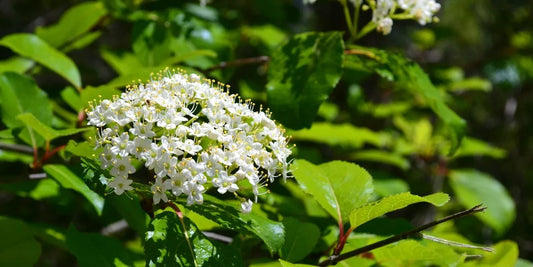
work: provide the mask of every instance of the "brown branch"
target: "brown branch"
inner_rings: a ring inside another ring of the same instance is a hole
[[[372,250],[381,247],[385,246],[390,244],[407,238],[412,236],[416,236],[420,235],[420,232],[429,228],[447,221],[456,219],[476,213],[484,211],[487,208],[480,205],[478,205],[470,209],[459,212],[438,220],[433,221],[411,230],[391,237],[369,245],[364,247],[359,248],[343,254],[339,255],[340,256],[333,255],[318,264],[320,266],[325,266],[334,265],[338,262],[343,260]]]

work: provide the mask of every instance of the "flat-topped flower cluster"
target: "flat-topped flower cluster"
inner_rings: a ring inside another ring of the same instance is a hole
[[[219,194],[233,193],[241,202],[242,212],[250,212],[253,202],[237,194],[252,188],[255,202],[260,188],[277,177],[288,178],[288,158],[291,153],[283,130],[263,111],[253,111],[253,105],[249,102],[243,102],[234,95],[230,95],[226,92],[223,84],[201,78],[194,74],[188,75],[182,72],[168,72],[146,84],[142,84],[129,87],[122,95],[111,100],[102,100],[92,103],[87,112],[88,124],[99,128],[95,146],[104,148],[100,156],[101,168],[108,170],[113,177],[107,182],[117,195],[133,189],[130,175],[136,172],[134,161],[140,161],[148,170],[153,171],[154,179],[150,181],[155,205],[161,201],[168,202],[168,196],[186,195],[188,205],[203,203],[203,193],[213,186]]]

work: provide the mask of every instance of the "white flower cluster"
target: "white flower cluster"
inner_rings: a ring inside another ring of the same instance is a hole
[[[223,194],[230,192],[240,199],[242,212],[250,212],[253,202],[236,194],[251,187],[256,201],[261,187],[279,177],[287,178],[288,166],[287,158],[291,153],[283,130],[263,111],[256,112],[252,110],[253,106],[248,102],[237,101],[236,96],[225,93],[223,84],[201,78],[194,74],[189,75],[167,71],[166,75],[160,74],[158,78],[145,85],[132,86],[118,98],[98,101],[87,110],[88,124],[98,127],[97,147],[102,147],[103,151],[100,156],[101,167],[108,170],[115,177],[107,184],[119,195],[128,190],[132,190],[130,175],[137,171],[134,162],[140,162],[149,170],[153,171],[154,177],[151,188],[154,203],[167,202],[170,194],[175,196],[186,195],[188,205],[203,203],[203,193],[210,188],[215,188],[218,193]]]
[[[363,5],[363,10],[372,9],[372,21],[375,25],[377,31],[386,35],[391,32],[394,18],[399,19],[416,19],[420,25],[424,25],[434,19],[434,14],[440,10],[440,4],[433,0],[366,0],[367,4]],[[364,0],[347,0],[358,8],[363,4]],[[304,4],[313,4],[317,0],[303,0]],[[396,13],[397,8],[402,9],[405,13]]]
[[[420,25],[424,25],[427,23],[432,21],[434,14],[440,10],[440,4],[433,0],[374,0],[375,4],[373,9],[372,20],[377,26],[377,31],[382,32],[385,36],[391,32],[393,21],[391,17],[395,12],[396,6],[405,11],[406,15],[410,15],[405,18],[414,18]]]

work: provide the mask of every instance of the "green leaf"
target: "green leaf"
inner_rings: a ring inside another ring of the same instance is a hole
[[[39,63],[52,70],[64,78],[76,87],[81,87],[81,80],[79,72],[73,61],[64,54],[57,50],[35,35],[24,33],[19,33],[6,36],[0,40],[0,45],[8,47],[16,53],[20,55],[31,59]]]
[[[8,191],[22,197],[29,197],[36,200],[41,200],[55,197],[59,196],[60,192],[60,188],[58,184],[52,179],[42,179],[38,180],[33,180],[25,181],[14,183],[4,183],[0,184],[0,190]]]
[[[217,198],[204,194],[204,203],[201,205],[193,205],[185,207],[226,228],[241,232],[251,233],[263,240],[271,252],[273,253],[279,250],[283,245],[285,238],[285,231],[282,223],[273,221],[256,213],[255,211],[244,215],[236,206],[217,199]]]
[[[462,143],[457,152],[453,157],[455,158],[469,156],[489,156],[494,158],[498,158],[498,159],[506,157],[506,151],[502,149],[492,146],[484,141],[469,137],[465,137]]]
[[[52,108],[45,92],[38,87],[33,79],[14,73],[2,73],[0,76],[0,97],[2,101],[1,107],[2,121],[8,128],[14,128],[25,127],[24,123],[17,119],[17,116],[23,113],[29,112],[33,114],[45,125],[51,125],[52,119]],[[22,140],[29,144],[35,143],[37,145],[44,142],[42,139],[36,139],[33,135],[33,130],[26,128],[19,135]]]
[[[326,144],[334,146],[339,146],[353,148],[359,148],[366,144],[371,144],[378,147],[382,147],[390,144],[391,136],[385,133],[375,132],[367,128],[357,127],[350,124],[335,124],[320,122],[314,122],[310,129],[304,129],[296,131],[291,131],[290,134],[294,139],[294,140],[309,141]]]
[[[283,31],[276,27],[272,25],[268,25],[254,26],[247,26],[243,27],[242,32],[245,35],[249,38],[251,44],[256,46],[260,43],[267,47],[266,48],[270,49],[274,49],[284,41],[287,37]]]
[[[305,192],[312,195],[325,210],[333,217],[344,222],[346,222],[352,210],[368,203],[372,196],[373,192],[372,179],[370,175],[367,171],[355,164],[341,161],[333,161],[319,165],[315,165],[304,160],[297,160],[293,165],[292,172],[298,182]]]
[[[268,70],[268,77],[267,92],[269,104],[275,118],[289,128],[298,129],[311,126],[321,103],[325,101],[338,82],[341,76],[344,53],[344,48],[341,32],[331,32],[329,33],[305,33],[296,35],[278,49],[272,56]]]
[[[150,224],[145,237],[145,253],[147,266],[244,266],[238,251],[226,245],[210,240],[186,217],[181,221],[175,213],[170,211],[165,211],[156,215]]]
[[[377,179],[376,174],[372,173],[374,179],[373,181],[375,194],[381,197],[402,193],[409,191],[409,184],[402,179],[396,178],[389,178]]]
[[[315,265],[301,264],[296,264],[286,261],[285,261],[281,259],[279,259],[279,263],[280,263],[282,267],[310,267]]]
[[[455,266],[463,261],[463,257],[455,252],[452,248],[445,245],[431,242],[424,242],[424,243],[413,240],[404,240],[393,244],[373,250],[373,255],[380,266],[425,266],[429,265],[446,266]]]
[[[514,266],[515,267],[533,267],[533,262],[531,262],[527,260],[520,258],[519,258]]]
[[[45,140],[50,141],[57,138],[62,137],[73,135],[82,132],[92,129],[90,128],[77,128],[57,130],[51,128],[42,123],[31,113],[24,113],[17,116],[17,118],[26,124],[26,126],[35,130],[35,132],[42,136]]]
[[[496,267],[500,267],[517,266],[519,252],[517,244],[514,241],[506,240],[497,243],[493,246],[494,252],[487,252],[483,251],[481,252],[482,256],[480,260],[466,262],[463,266],[467,266]]]
[[[38,259],[41,253],[41,246],[34,238],[31,228],[22,221],[6,217],[0,216],[0,266],[34,266]]]
[[[81,178],[80,178],[72,171],[64,165],[54,165],[50,164],[43,167],[44,171],[51,176],[60,183],[63,188],[72,189],[82,194],[94,207],[98,215],[101,215],[103,209],[104,203],[104,199],[97,194],[88,187]]]
[[[92,101],[97,101],[101,99],[111,99],[116,95],[120,95],[121,91],[110,86],[102,86],[96,87],[88,86],[81,92],[80,96],[80,100],[83,107],[87,107],[89,102]]]
[[[87,266],[88,267],[92,266],[113,267],[118,264],[122,264],[122,266],[133,266],[133,260],[135,256],[133,253],[124,248],[119,240],[108,237],[95,233],[85,233],[79,232],[71,225],[67,231],[66,236],[66,245],[68,249],[77,259],[79,266],[83,267]]]
[[[80,95],[78,93],[73,87],[69,86],[60,92],[61,96],[61,97],[65,103],[67,103],[72,109],[76,111],[80,111],[83,107],[81,101]]]
[[[442,193],[437,193],[429,195],[423,197],[411,194],[408,192],[398,194],[386,197],[380,200],[355,209],[350,214],[350,224],[353,229],[371,220],[379,217],[387,213],[404,208],[412,204],[423,202],[427,202],[436,206],[441,206],[449,201],[449,195]]]
[[[458,81],[452,83],[447,86],[447,90],[452,91],[457,91],[474,90],[487,92],[491,91],[492,87],[492,85],[490,81],[477,77],[472,77],[474,78],[470,78]]]
[[[101,2],[84,2],[71,8],[64,13],[57,24],[45,27],[38,27],[36,30],[36,35],[49,44],[54,47],[59,47],[78,38],[83,34],[89,31],[108,13]]]
[[[109,201],[113,206],[117,212],[119,214],[127,221],[129,226],[137,232],[142,237],[145,233],[150,219],[148,215],[142,208],[138,199],[129,197],[124,194],[121,195],[113,195],[105,199]]]
[[[515,217],[515,204],[504,186],[494,178],[487,174],[471,169],[465,169],[461,170],[452,170],[449,174],[450,184],[459,202],[466,208],[470,208],[481,203],[488,208],[485,212],[475,214],[479,219],[494,229],[500,235],[504,233],[511,225],[514,221]]]
[[[283,220],[286,234],[285,242],[279,252],[282,259],[292,262],[296,262],[303,259],[312,251],[320,236],[320,229],[314,224],[300,221],[294,218],[288,217]]]
[[[34,61],[25,58],[19,57],[14,57],[1,61],[0,62],[0,73],[3,72],[14,72],[20,74],[22,74],[32,67],[34,66]]]
[[[82,142],[78,143],[72,140],[71,139],[65,148],[65,151],[67,151],[71,153],[76,156],[91,159],[98,158],[97,155],[99,155],[99,150],[95,150],[93,145],[92,145],[87,141]]]
[[[397,167],[403,170],[409,169],[410,165],[409,160],[405,159],[402,155],[397,154],[383,150],[363,150],[357,152],[351,153],[349,156],[350,159],[356,161],[371,161],[380,163],[389,164]]]
[[[449,137],[452,143],[449,154],[453,154],[458,148],[465,133],[466,127],[466,122],[447,106],[444,98],[441,93],[432,83],[429,77],[420,66],[401,55],[377,49],[363,48],[358,47],[359,55],[351,54],[346,57],[345,65],[349,68],[361,70],[369,72],[376,73],[386,79],[394,80],[399,88],[409,91],[413,94],[420,97],[440,118],[445,124],[449,130]]]

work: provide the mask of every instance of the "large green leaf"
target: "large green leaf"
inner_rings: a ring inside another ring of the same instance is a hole
[[[29,197],[34,199],[39,200],[56,197],[60,196],[60,188],[58,184],[52,179],[41,179],[37,180],[31,180],[23,181],[15,183],[0,183],[0,190],[8,191],[22,197]]]
[[[493,246],[494,252],[487,252],[483,251],[481,252],[482,256],[479,260],[467,262],[464,266],[481,267],[499,267],[518,266],[514,264],[516,264],[518,260],[519,253],[518,246],[514,241],[506,240],[499,242]]]
[[[312,251],[320,236],[320,229],[314,224],[300,221],[294,218],[288,217],[283,220],[286,234],[285,242],[280,250],[280,255],[282,259],[292,262],[296,262],[304,258]]]
[[[373,255],[380,266],[426,266],[430,265],[445,266],[455,266],[463,261],[463,257],[455,252],[451,247],[445,245],[432,242],[427,242],[423,243],[413,240],[404,240],[393,244],[373,250]]]
[[[452,170],[449,175],[450,180],[450,184],[459,202],[466,208],[470,208],[475,205],[482,204],[487,207],[486,212],[474,214],[485,223],[493,228],[499,234],[503,234],[511,225],[514,221],[515,217],[515,204],[504,186],[494,178],[487,174],[471,169],[465,169],[461,170]]]
[[[350,153],[349,158],[350,160],[359,161],[371,161],[385,164],[389,164],[397,167],[403,170],[409,169],[410,165],[409,161],[401,155],[393,152],[389,152],[384,150],[362,150],[352,153]]]
[[[66,244],[67,248],[77,259],[78,265],[82,267],[101,266],[101,267],[128,266],[132,266],[136,255],[126,249],[119,240],[108,237],[95,233],[83,233],[78,231],[71,225],[67,231],[66,236]]]
[[[38,87],[33,79],[14,73],[2,73],[0,76],[0,97],[2,101],[1,107],[2,121],[8,128],[19,128],[25,126],[23,122],[17,119],[18,115],[28,112],[34,114],[44,125],[51,125],[52,119],[52,108],[45,92]],[[36,143],[36,145],[42,144],[43,139],[37,139],[31,129],[26,128],[20,133],[19,137],[28,144]]]
[[[78,38],[83,34],[87,32],[106,15],[107,11],[106,10],[101,2],[84,2],[71,8],[64,13],[57,24],[45,27],[38,27],[36,30],[36,35],[47,42],[49,44],[54,47],[59,47]]]
[[[365,48],[358,48],[357,53],[350,53],[346,58],[345,67],[368,72],[376,73],[386,79],[394,80],[399,88],[407,90],[419,97],[436,113],[445,124],[449,130],[449,135],[452,144],[449,153],[453,154],[459,146],[466,129],[466,122],[447,106],[445,99],[441,93],[432,83],[429,77],[420,66],[401,55],[377,49]]]
[[[289,128],[298,129],[311,126],[321,103],[327,99],[341,77],[344,54],[344,48],[341,32],[331,32],[329,33],[305,33],[296,35],[275,51],[269,64],[267,90],[269,105],[272,110],[274,117]]]
[[[286,261],[279,259],[279,265],[280,263],[282,267],[310,267],[315,265],[301,264],[296,264]],[[272,264],[274,265],[272,266],[280,266],[278,265]]]
[[[8,47],[16,53],[20,55],[31,59],[41,64],[57,73],[76,87],[81,87],[81,80],[79,72],[73,61],[64,54],[51,46],[36,35],[24,33],[19,33],[6,36],[0,40],[0,45]]]
[[[292,173],[305,192],[312,195],[325,210],[333,217],[346,223],[351,211],[368,203],[373,194],[372,178],[367,171],[355,164],[341,161],[333,161],[319,165],[315,165],[304,160],[298,160],[293,164]]]
[[[34,238],[33,234],[30,228],[22,221],[6,217],[0,216],[0,266],[34,266],[38,259],[41,253],[41,246]]]
[[[47,126],[40,121],[31,113],[24,113],[17,116],[18,119],[25,123],[27,127],[32,128],[37,133],[42,136],[45,140],[50,141],[57,138],[62,137],[73,135],[82,132],[92,129],[90,128],[76,128],[57,130],[51,128]]]
[[[355,209],[350,214],[350,224],[353,229],[371,220],[393,211],[404,208],[412,204],[423,202],[427,202],[436,206],[443,206],[449,199],[449,195],[442,193],[437,193],[429,195],[423,197],[411,194],[408,192],[398,194],[386,197],[380,200]]]
[[[122,94],[121,93],[121,91],[113,87],[107,86],[102,86],[96,87],[88,86],[81,92],[80,96],[80,100],[81,104],[83,107],[87,107],[89,102],[92,101],[99,101],[105,99],[112,99],[113,96]]]
[[[350,124],[333,124],[325,122],[314,122],[310,129],[304,129],[296,131],[291,131],[290,134],[295,140],[309,141],[331,145],[353,148],[359,148],[366,144],[370,144],[378,147],[382,147],[390,144],[391,136],[385,133],[375,132],[367,128],[357,127]]]
[[[43,167],[44,171],[51,176],[60,183],[63,188],[72,189],[82,194],[94,207],[99,216],[102,212],[104,204],[104,199],[96,193],[90,189],[79,176],[64,165],[55,164],[57,165],[50,164]]]
[[[150,224],[145,237],[145,253],[147,266],[244,266],[242,259],[238,251],[233,248],[215,241],[210,240],[186,217],[181,221],[175,213],[170,211],[165,211],[156,215]]]
[[[214,197],[204,194],[204,203],[201,205],[196,205],[186,206],[186,209],[191,210],[220,225],[226,228],[241,232],[251,233],[263,240],[271,252],[277,252],[282,246],[285,239],[285,231],[282,223],[273,221],[253,211],[247,214],[243,214],[238,207],[220,200]]]

